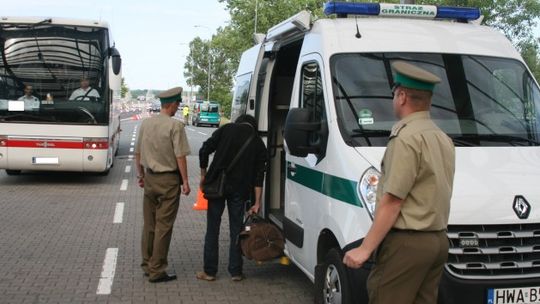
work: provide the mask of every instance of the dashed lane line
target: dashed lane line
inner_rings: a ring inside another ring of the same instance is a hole
[[[134,152],[134,148],[132,148],[134,147],[130,148],[130,152]]]
[[[123,202],[118,202],[116,205],[113,221],[114,224],[117,224],[122,223],[123,219],[124,207],[125,203]]]
[[[112,286],[114,278],[116,265],[117,261],[118,252],[118,248],[107,248],[106,253],[100,278],[97,288],[96,294],[101,295],[107,295],[111,293]]]
[[[126,191],[128,187],[128,179],[123,179],[120,187],[120,191]]]
[[[208,134],[198,131],[197,133],[201,134],[206,136]]]
[[[131,165],[127,165],[125,168],[125,173],[130,173],[131,171]]]

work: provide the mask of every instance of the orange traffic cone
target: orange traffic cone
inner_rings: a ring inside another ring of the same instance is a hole
[[[197,195],[197,199],[193,207],[193,210],[207,210],[208,208],[208,203],[207,199],[205,199],[201,188],[199,188],[198,191]]]

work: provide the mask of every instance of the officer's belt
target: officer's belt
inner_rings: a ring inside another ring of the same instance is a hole
[[[178,170],[172,171],[157,172],[150,169],[151,168],[146,168],[146,172],[152,174],[179,174],[179,171]]]
[[[445,229],[441,230],[419,230],[407,229],[391,228],[389,232],[396,233],[435,233],[446,232],[446,230]]]

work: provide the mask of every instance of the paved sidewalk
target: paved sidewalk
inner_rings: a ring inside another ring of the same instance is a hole
[[[121,150],[109,175],[103,176],[67,173],[24,173],[19,176],[7,176],[4,171],[0,173],[0,266],[3,271],[0,281],[0,303],[230,303],[313,303],[313,285],[297,267],[268,263],[260,265],[246,259],[245,270],[247,280],[240,282],[232,282],[226,270],[228,247],[228,220],[225,212],[220,239],[220,266],[217,282],[207,282],[195,280],[195,272],[202,269],[202,255],[205,226],[205,213],[191,209],[195,199],[195,190],[199,180],[197,151],[203,139],[191,140],[193,155],[188,157],[188,162],[192,195],[182,197],[179,213],[175,225],[169,258],[170,270],[178,275],[178,280],[166,283],[152,284],[147,281],[139,267],[140,261],[140,238],[142,230],[142,189],[136,186],[134,162],[128,156],[134,127],[141,122],[123,123]],[[102,271],[107,248],[118,248],[110,294],[97,295],[99,281],[105,282],[112,272]],[[113,223],[117,203],[125,203],[121,223]],[[127,190],[120,190],[124,182]]]

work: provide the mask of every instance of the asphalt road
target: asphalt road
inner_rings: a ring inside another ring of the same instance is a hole
[[[131,114],[123,116],[120,151],[108,176],[75,173],[25,172],[17,176],[7,176],[4,170],[0,171],[0,258],[0,303],[262,303],[313,303],[313,285],[298,268],[274,263],[257,264],[251,261],[244,262],[247,280],[237,283],[231,281],[226,270],[228,246],[228,224],[225,212],[220,239],[220,268],[217,282],[203,282],[195,279],[195,272],[202,269],[202,255],[206,213],[192,210],[199,181],[198,149],[216,128],[187,126],[186,130],[193,154],[188,157],[188,170],[192,194],[181,197],[181,207],[175,224],[169,257],[170,271],[178,275],[178,281],[156,284],[148,283],[140,269],[140,237],[142,229],[142,189],[136,186],[136,172],[132,158],[133,139],[141,120],[131,120]]]

